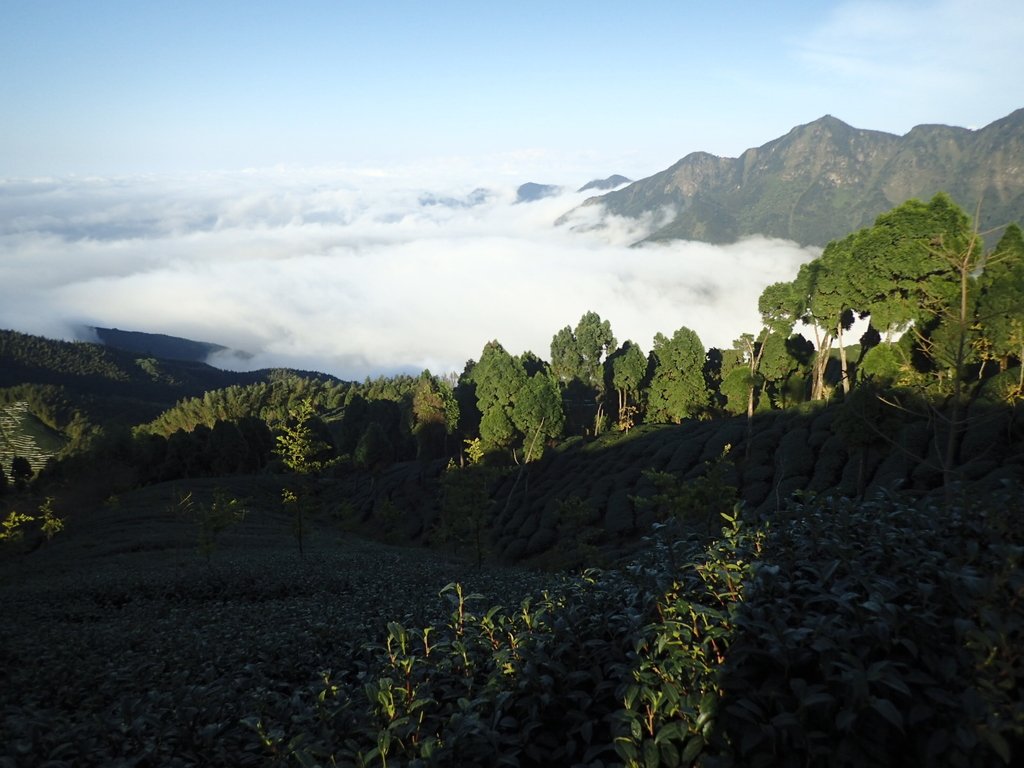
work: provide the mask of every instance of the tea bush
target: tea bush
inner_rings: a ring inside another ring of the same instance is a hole
[[[676,526],[660,526],[631,564],[569,578],[512,571],[477,572],[397,549],[287,559],[268,553],[240,563],[224,555],[214,569],[129,571],[114,567],[102,577],[70,576],[61,583],[26,574],[4,585],[0,639],[0,766],[42,765],[649,766],[999,766],[1017,764],[1024,750],[1024,510],[1019,489],[1005,495],[948,509],[888,496],[857,504],[841,499],[804,499],[767,521],[727,512],[721,535],[683,537]]]

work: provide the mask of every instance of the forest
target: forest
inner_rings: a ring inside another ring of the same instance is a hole
[[[724,349],[709,348],[685,325],[656,335],[648,353],[592,310],[553,334],[547,359],[488,341],[461,373],[402,375],[351,382],[307,371],[271,370],[239,374],[102,347],[0,332],[0,514],[0,608],[3,612],[0,762],[6,765],[272,765],[748,766],[1012,765],[1024,752],[1024,270],[1024,233],[1012,222],[992,241],[948,195],[899,204],[865,228],[830,243],[790,281],[766,286],[757,304],[761,322]],[[30,460],[16,434],[38,448]],[[75,563],[94,569],[86,584]]]

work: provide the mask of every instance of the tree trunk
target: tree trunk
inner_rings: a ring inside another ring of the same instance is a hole
[[[848,395],[850,390],[850,382],[848,372],[848,365],[845,347],[843,337],[843,324],[841,318],[837,326],[837,336],[839,348],[841,367],[841,378],[844,395]]]
[[[832,336],[828,333],[822,338],[819,334],[817,328],[815,328],[816,340],[818,344],[818,351],[815,360],[812,373],[812,400],[825,400],[825,388],[824,377],[829,360],[832,342]]]

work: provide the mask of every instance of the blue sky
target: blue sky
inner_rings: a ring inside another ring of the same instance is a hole
[[[615,173],[643,179],[695,150],[733,157],[827,113],[860,127],[901,134],[924,122],[979,128],[1024,106],[1024,3],[1019,0],[945,0],[806,2],[373,2],[189,0],[0,0],[0,327],[60,338],[80,338],[88,325],[179,335],[248,351],[254,358],[215,360],[221,366],[289,366],[356,378],[399,371],[458,371],[493,338],[515,354],[528,350],[546,358],[553,334],[593,310],[609,321],[616,336],[649,351],[653,336],[689,326],[709,346],[728,346],[739,334],[758,330],[757,298],[768,283],[790,279],[818,250],[757,237],[724,247],[678,241],[662,247],[630,247],[670,212],[625,221],[588,206],[596,228],[581,230],[553,224],[584,201],[579,185]],[[515,187],[529,181],[562,185],[561,195],[527,205],[515,204]]]
[[[658,171],[694,149],[732,157],[828,112],[858,127],[903,133],[916,124],[934,122],[980,127],[1024,104],[1024,4],[1016,0],[912,0],[908,2],[516,2],[307,2],[1,0],[0,5],[0,176],[186,172],[279,166],[422,167],[488,167],[514,173],[589,177],[619,172],[636,178]]]

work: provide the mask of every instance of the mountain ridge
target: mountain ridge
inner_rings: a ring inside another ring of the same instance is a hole
[[[822,245],[872,223],[879,214],[913,197],[926,199],[943,190],[968,211],[980,210],[978,226],[982,232],[1024,220],[1024,107],[978,130],[938,124],[918,124],[902,136],[870,129],[856,128],[829,114],[731,158],[700,151],[691,152],[666,169],[613,191],[587,199],[582,206],[603,205],[608,214],[632,218],[666,210],[675,212],[671,219],[650,233],[640,242],[663,242],[682,238],[724,244],[755,235],[790,239],[802,245]],[[559,219],[559,224],[572,223],[572,211]]]

